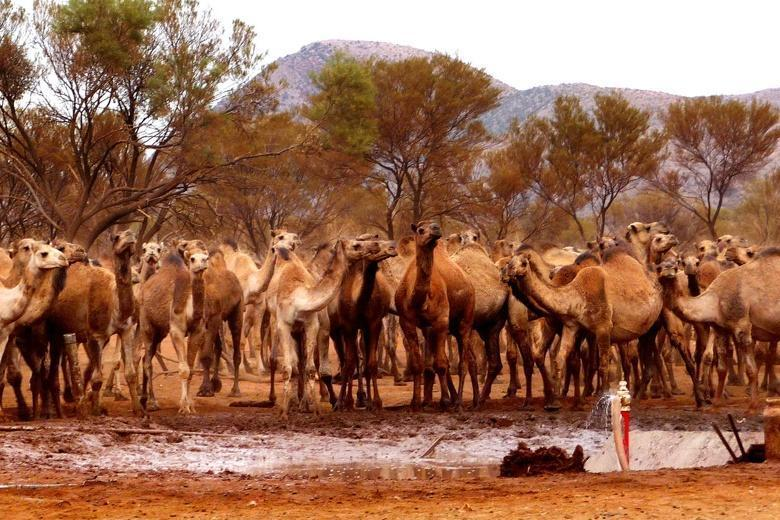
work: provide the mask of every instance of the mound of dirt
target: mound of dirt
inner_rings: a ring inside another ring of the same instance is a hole
[[[584,472],[585,459],[583,448],[577,445],[571,457],[562,449],[556,446],[539,448],[533,451],[523,442],[519,442],[518,447],[504,457],[500,467],[500,477],[509,477],[531,476],[550,473]]]

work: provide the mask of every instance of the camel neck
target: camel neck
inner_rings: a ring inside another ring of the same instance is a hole
[[[114,270],[116,286],[116,296],[118,303],[117,309],[119,322],[122,322],[129,318],[133,315],[134,307],[134,300],[132,288],[132,273],[130,265],[131,252],[128,251],[114,257]]]
[[[200,271],[191,275],[191,284],[192,306],[193,310],[192,319],[193,324],[198,324],[202,321],[204,313],[205,291],[204,272]]]
[[[362,275],[361,286],[357,301],[358,309],[362,310],[365,309],[369,302],[373,293],[376,282],[376,278],[379,266],[378,262],[369,262],[364,259],[361,263],[361,269]]]
[[[147,281],[152,275],[156,273],[157,270],[155,266],[154,266],[148,262],[144,262],[141,270],[140,277],[141,283]]]
[[[12,265],[12,268],[7,277],[1,281],[4,286],[8,288],[12,288],[19,284],[23,277],[27,266],[26,264],[15,261]]]
[[[688,289],[691,296],[698,296],[701,294],[701,290],[696,274],[686,274]]]
[[[519,280],[519,284],[524,293],[537,305],[546,313],[558,316],[565,316],[570,314],[570,304],[572,301],[571,286],[567,285],[560,287],[554,287],[542,279],[543,274],[536,265],[532,265],[527,274]]]
[[[686,296],[676,278],[662,278],[660,281],[665,305],[685,321],[697,323],[710,323],[719,324],[717,313],[718,304],[717,297],[714,293],[705,292],[698,296],[692,297]]]
[[[414,307],[420,307],[423,303],[429,292],[433,268],[436,243],[432,243],[423,245],[417,244],[415,257],[416,273],[414,289],[412,295],[412,303]]]

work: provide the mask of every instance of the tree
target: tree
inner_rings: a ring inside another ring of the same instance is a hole
[[[372,222],[391,238],[395,236],[395,222],[400,212],[407,207],[412,221],[450,214],[463,207],[464,200],[453,195],[461,193],[463,178],[471,173],[466,166],[472,166],[490,138],[479,118],[496,106],[499,92],[491,83],[488,74],[456,59],[441,54],[428,58],[411,58],[396,62],[379,61],[363,64],[337,55],[314,80],[319,89],[312,99],[307,112],[331,138],[330,143],[344,143],[339,147],[344,151],[354,151],[353,142],[371,144],[361,155],[371,168],[363,179],[370,193],[384,192],[385,201],[383,222]],[[366,95],[374,92],[374,103],[368,103]],[[369,70],[371,81],[367,81],[366,74]],[[363,100],[354,104],[348,100]]]
[[[747,184],[742,202],[737,206],[735,213],[739,218],[738,233],[743,233],[760,244],[775,244],[780,242],[780,168],[777,168],[767,175],[758,177]]]
[[[0,25],[1,61],[0,72],[0,153],[4,168],[1,174],[23,184],[39,215],[60,235],[89,247],[102,232],[119,222],[144,221],[144,227],[152,231],[159,223],[147,224],[148,216],[171,206],[172,202],[211,178],[220,169],[257,156],[281,153],[282,149],[232,155],[220,140],[207,138],[213,128],[222,133],[228,124],[238,133],[251,115],[272,106],[272,91],[264,84],[265,76],[253,79],[257,59],[254,30],[237,20],[226,43],[217,20],[194,0],[71,0],[61,5],[45,1],[36,4],[32,25],[7,2],[0,4],[0,19],[12,14],[17,22]],[[34,36],[32,51],[22,35],[31,32]]]
[[[716,226],[727,198],[735,192],[741,182],[750,178],[764,167],[775,150],[780,133],[778,111],[772,105],[754,100],[750,104],[737,100],[725,100],[719,97],[689,99],[671,104],[664,116],[664,124],[672,146],[672,160],[676,167],[658,175],[654,181],[654,186],[670,197],[705,224],[712,239],[718,236]]]
[[[545,161],[541,167],[527,172],[532,178],[532,187],[537,195],[570,217],[575,224],[582,240],[587,241],[581,210],[588,204],[587,191],[592,172],[595,168],[595,150],[598,144],[594,123],[582,107],[578,98],[574,96],[560,96],[555,101],[552,118],[548,119],[529,118],[526,122],[526,132],[533,135],[530,139],[546,142]]]
[[[650,129],[650,114],[633,106],[619,93],[603,94],[596,95],[593,116],[596,141],[593,150],[594,154],[593,167],[586,186],[587,197],[596,220],[596,225],[598,236],[604,235],[608,212],[620,194],[636,186],[641,179],[651,178],[657,174],[665,141],[661,132]]]

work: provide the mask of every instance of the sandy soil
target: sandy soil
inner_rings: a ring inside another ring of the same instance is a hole
[[[162,410],[154,413],[149,423],[131,415],[128,403],[104,399],[108,417],[77,420],[68,406],[68,419],[28,423],[35,431],[0,432],[0,508],[6,518],[94,518],[183,517],[223,518],[240,516],[304,518],[323,513],[332,518],[363,517],[492,517],[506,512],[529,518],[552,514],[555,518],[658,517],[712,518],[718,516],[780,518],[780,466],[767,464],[696,469],[557,476],[507,480],[493,477],[492,466],[521,439],[543,444],[556,443],[568,449],[581,443],[589,456],[598,453],[610,440],[598,418],[585,411],[542,412],[540,399],[531,410],[520,410],[521,399],[500,399],[506,385],[504,376],[494,388],[494,400],[483,410],[460,414],[431,411],[413,415],[405,407],[411,392],[411,386],[393,386],[391,378],[383,378],[380,389],[387,409],[381,412],[325,413],[319,418],[297,411],[283,424],[271,408],[229,408],[228,383],[219,397],[196,399],[197,416],[177,416],[178,380],[175,374],[154,379]],[[747,401],[742,388],[730,388],[732,397],[725,406],[695,412],[690,396],[646,400],[633,407],[633,429],[658,432],[704,432],[714,421],[726,427],[725,413],[732,412],[745,432],[761,432],[761,415],[745,416]],[[183,433],[160,435],[125,435],[107,431],[118,428],[153,428],[224,435],[202,436]],[[269,388],[266,377],[261,383],[242,382],[243,399],[265,399]],[[14,403],[9,391],[2,399],[6,415],[0,426],[13,426]],[[419,457],[442,434],[446,438],[428,461]],[[3,487],[10,484],[68,484],[64,487],[40,488]],[[399,461],[413,461],[415,471],[405,471]],[[687,392],[685,377],[680,369],[678,379]],[[396,472],[375,471],[396,464]],[[468,471],[449,471],[451,467],[472,468]]]

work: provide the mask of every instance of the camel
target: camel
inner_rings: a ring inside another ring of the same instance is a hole
[[[421,409],[421,392],[424,363],[417,334],[418,327],[424,331],[426,347],[433,353],[433,368],[439,380],[441,392],[441,406],[446,408],[450,395],[456,393],[448,372],[449,364],[446,352],[446,340],[449,333],[456,337],[460,357],[458,371],[460,379],[457,391],[457,406],[462,406],[463,386],[465,377],[465,362],[469,362],[470,373],[476,367],[471,358],[471,335],[474,316],[475,294],[473,285],[460,267],[449,258],[444,244],[440,242],[442,234],[440,225],[431,221],[423,221],[410,227],[415,234],[415,261],[410,261],[395,294],[395,302],[403,335],[409,369],[413,379],[412,410]],[[431,399],[434,374],[426,375],[425,388],[426,405]],[[472,382],[474,406],[479,404],[478,380],[472,372]]]
[[[262,371],[262,356],[252,354],[260,351],[259,341],[260,337],[261,308],[263,304],[263,295],[270,282],[275,264],[273,255],[267,255],[260,269],[249,255],[238,250],[237,246],[233,240],[224,240],[220,248],[224,256],[227,268],[236,275],[243,290],[245,307],[242,336],[249,345],[250,355],[244,357],[245,367],[249,370],[254,370],[247,361],[253,357],[257,358],[258,369]]]
[[[488,361],[488,373],[480,397],[480,402],[486,401],[489,397],[493,382],[502,369],[499,340],[501,331],[507,321],[507,303],[509,292],[507,286],[501,283],[499,270],[491,259],[488,253],[480,243],[479,231],[467,230],[461,234],[461,246],[456,253],[450,256],[450,260],[460,267],[466,274],[474,289],[473,329],[478,333],[484,343]],[[525,331],[510,327],[510,331],[515,341],[521,343],[527,341]],[[510,376],[516,380],[516,363],[514,371]]]
[[[99,414],[101,391],[103,383],[102,368],[102,351],[115,333],[121,342],[126,378],[134,412],[140,412],[134,363],[134,326],[133,318],[135,305],[132,286],[131,259],[137,238],[131,230],[111,234],[114,273],[103,268],[77,262],[69,267],[65,287],[47,316],[47,324],[53,349],[62,349],[63,334],[75,334],[78,342],[86,344],[89,362],[84,374],[85,393],[81,401],[85,412],[90,406],[93,414]]]
[[[141,338],[140,344],[145,350],[141,405],[148,415],[149,386],[151,382],[151,362],[162,340],[170,334],[177,358],[181,389],[178,413],[183,414],[194,413],[194,405],[189,393],[189,382],[196,355],[204,334],[203,318],[205,303],[205,293],[204,272],[208,267],[209,252],[201,241],[180,241],[176,247],[182,249],[170,253],[163,258],[159,271],[142,284],[140,295],[139,331]]]
[[[385,356],[390,362],[390,372],[393,376],[396,385],[403,385],[404,378],[399,369],[399,362],[397,358],[397,348],[403,344],[403,336],[398,325],[397,311],[395,305],[395,292],[402,279],[409,261],[414,258],[415,249],[414,236],[408,235],[399,240],[397,244],[397,256],[391,257],[380,263],[380,269],[389,285],[392,292],[389,310],[391,314],[386,317],[386,338],[384,342]]]
[[[352,395],[353,374],[357,366],[358,356],[358,331],[362,337],[366,384],[366,407],[370,410],[381,410],[382,403],[378,387],[378,374],[377,349],[383,328],[383,320],[389,309],[393,291],[379,268],[380,262],[388,258],[397,256],[396,242],[392,241],[380,241],[374,236],[369,237],[361,236],[357,240],[371,243],[366,245],[373,251],[367,257],[352,264],[349,268],[342,283],[338,297],[334,299],[336,315],[331,318],[331,331],[335,345],[341,343],[343,348],[342,379],[341,389],[337,404],[337,409],[350,410],[354,406]],[[358,374],[359,380],[363,375]]]
[[[314,414],[319,415],[319,404],[314,395],[314,390],[317,373],[314,354],[318,352],[319,314],[337,294],[349,266],[371,253],[367,244],[359,241],[337,241],[330,265],[318,282],[297,255],[288,248],[295,245],[296,235],[289,233],[282,233],[274,236],[274,245],[277,255],[275,271],[268,288],[268,304],[274,329],[274,346],[279,345],[282,357],[283,396],[279,408],[281,417],[286,420],[289,416],[289,407],[291,395],[291,381],[293,364],[300,359],[304,368],[297,375],[304,380],[304,400],[299,404],[312,406]]]
[[[558,354],[553,360],[554,395],[557,400],[561,394],[562,370],[578,338],[584,335],[589,336],[599,352],[599,392],[606,391],[608,383],[607,375],[611,343],[625,344],[636,339],[640,339],[640,355],[651,355],[655,349],[654,341],[662,305],[660,292],[642,265],[623,247],[604,250],[602,266],[582,268],[570,283],[559,287],[551,285],[540,265],[526,252],[513,257],[502,270],[502,280],[509,284],[514,294],[532,307],[556,318],[564,325]],[[645,372],[640,389],[646,387],[652,374]]]
[[[11,268],[0,282],[0,359],[3,365],[0,371],[0,378],[7,378],[14,391],[18,405],[18,417],[23,420],[28,419],[30,414],[21,390],[21,374],[19,370],[19,357],[20,349],[32,371],[31,386],[33,397],[33,417],[38,417],[40,409],[38,405],[43,383],[42,372],[45,352],[34,351],[21,344],[19,350],[12,340],[17,331],[36,321],[48,311],[64,284],[65,268],[68,264],[68,258],[60,251],[46,244],[30,239],[22,239],[14,244]],[[57,371],[57,364],[52,370]]]
[[[757,255],[753,261],[742,266],[725,271],[718,276],[707,289],[698,296],[684,296],[673,282],[680,264],[668,262],[660,272],[666,305],[685,321],[710,325],[715,333],[723,339],[730,337],[738,350],[743,352],[751,394],[750,409],[754,410],[758,404],[758,390],[754,340],[771,342],[780,339],[780,309],[778,301],[780,297],[780,249],[768,248]],[[715,398],[721,398],[726,374],[724,363],[718,363],[718,387]],[[727,354],[721,350],[728,348],[728,341],[719,341],[723,360]]]
[[[504,258],[511,256],[516,246],[515,242],[508,241],[504,239],[499,239],[494,242],[491,248],[490,255],[491,260],[495,263]]]

